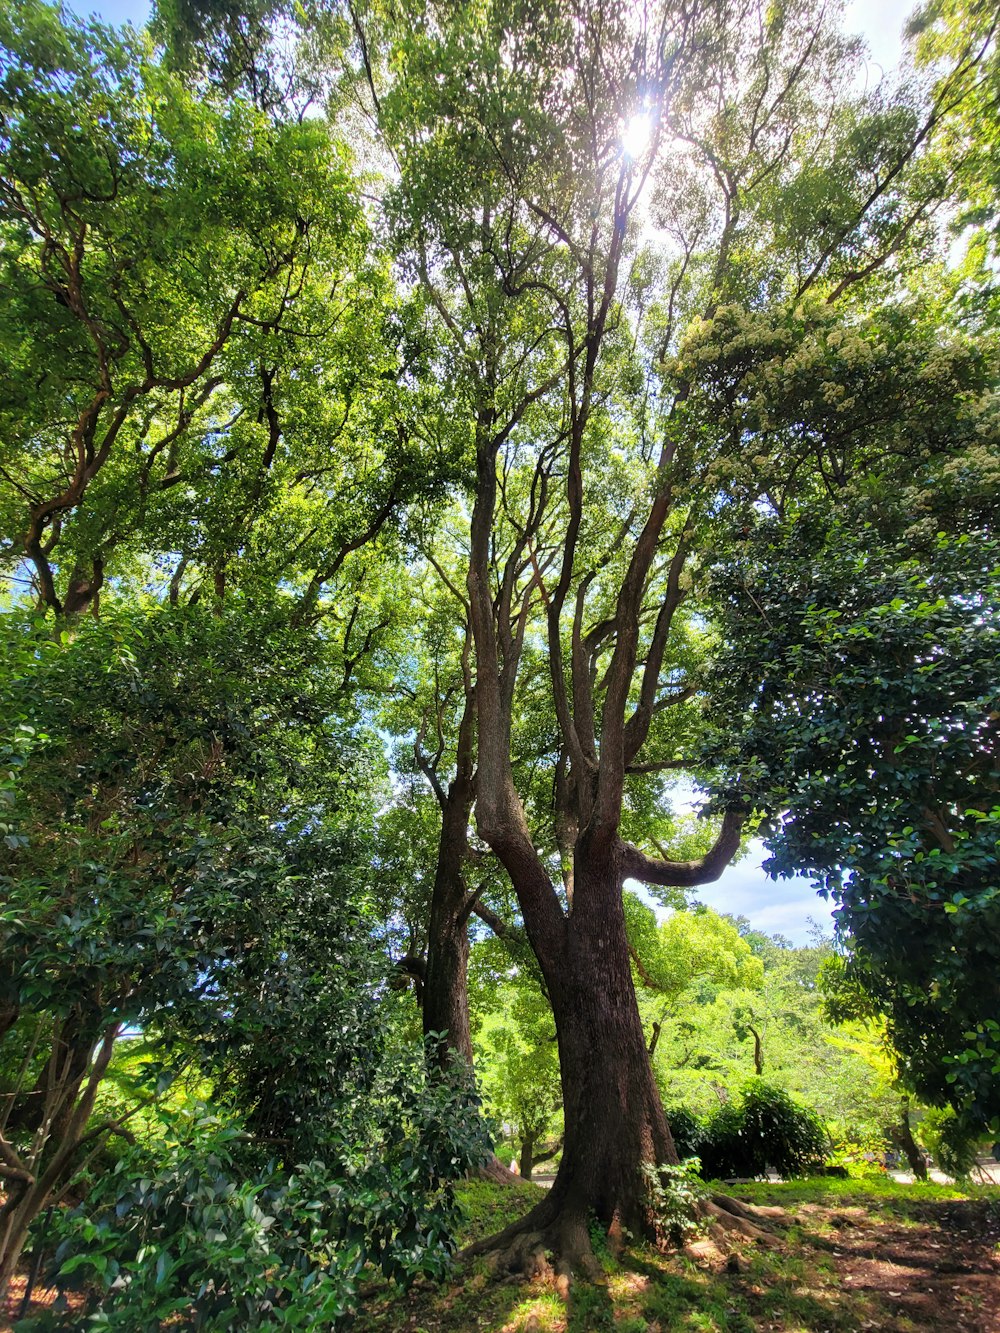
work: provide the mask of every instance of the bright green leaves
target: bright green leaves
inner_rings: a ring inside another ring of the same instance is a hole
[[[646,988],[657,993],[669,1007],[675,1006],[685,992],[699,982],[722,988],[758,990],[763,981],[764,967],[732,921],[706,908],[673,911],[662,923],[657,923],[655,915],[633,892],[623,894],[629,942],[639,980]]]
[[[195,94],[158,62],[140,36],[66,23],[37,0],[24,0],[9,17],[2,38],[0,190],[5,201],[0,352],[9,388],[0,415],[0,520],[10,564],[26,555],[45,604],[73,613],[90,604],[114,572],[122,582],[142,578],[155,558],[184,562],[175,596],[244,580],[317,593],[348,553],[394,522],[402,503],[434,487],[442,451],[416,436],[416,389],[396,382],[411,354],[405,315],[391,293],[387,261],[374,250],[344,142],[320,119],[275,120],[245,101]]]

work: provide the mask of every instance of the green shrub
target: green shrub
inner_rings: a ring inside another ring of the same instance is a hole
[[[335,1327],[356,1309],[359,1272],[368,1264],[405,1286],[420,1274],[440,1278],[449,1268],[459,1216],[451,1182],[487,1159],[488,1143],[476,1101],[462,1075],[428,1079],[420,1058],[401,1062],[385,1092],[386,1121],[365,1149],[345,1144],[337,1162],[311,1161],[285,1171],[273,1163],[255,1171],[240,1129],[203,1114],[170,1142],[124,1154],[113,1171],[97,1179],[79,1208],[53,1218],[59,1234],[54,1259],[54,1282],[63,1289],[82,1286],[91,1296],[85,1321],[55,1311],[24,1323],[19,1331],[82,1327],[136,1333],[174,1323],[204,1333],[227,1333],[258,1328],[314,1329]]]
[[[822,1163],[827,1145],[827,1136],[819,1116],[810,1109],[794,1102],[787,1093],[756,1078],[747,1085],[739,1101],[727,1103],[709,1116],[702,1125],[703,1137],[699,1150],[704,1178],[761,1177],[770,1169],[787,1178],[807,1174]]]
[[[699,1164],[696,1157],[678,1166],[662,1165],[655,1167],[646,1163],[642,1168],[651,1205],[656,1218],[659,1232],[675,1244],[680,1244],[691,1235],[701,1229],[704,1224],[698,1213],[698,1205],[709,1193],[697,1174]]]
[[[976,1164],[978,1137],[970,1135],[967,1128],[951,1107],[942,1109],[931,1108],[926,1111],[920,1126],[920,1135],[941,1171],[957,1179],[967,1178]]]
[[[701,1121],[695,1114],[685,1107],[679,1105],[666,1109],[666,1116],[678,1156],[682,1161],[699,1155],[704,1135],[704,1129]]]

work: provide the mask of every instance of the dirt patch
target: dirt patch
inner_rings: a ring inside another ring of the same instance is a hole
[[[969,1202],[925,1206],[921,1220],[905,1225],[884,1224],[841,1232],[840,1240],[845,1256],[838,1266],[846,1285],[876,1295],[893,1317],[884,1329],[966,1330],[970,1333],[1000,1333],[1000,1215],[993,1204]]]
[[[882,1333],[914,1333],[920,1331],[964,1330],[968,1333],[1000,1333],[1000,1206],[994,1200],[916,1204],[905,1219],[890,1212],[879,1214],[860,1209],[833,1210],[809,1204],[799,1208],[795,1246],[810,1272],[828,1274],[821,1286],[840,1285],[841,1299],[836,1302],[845,1328],[878,1329]],[[761,1326],[778,1330],[787,1326],[780,1320]],[[807,1261],[810,1249],[816,1258],[812,1265]],[[821,1296],[814,1283],[813,1295]]]

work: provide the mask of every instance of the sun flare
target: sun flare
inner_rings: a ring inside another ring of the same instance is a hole
[[[639,112],[632,116],[626,124],[621,136],[621,144],[624,155],[633,159],[640,157],[648,148],[652,134],[652,118],[648,112]]]

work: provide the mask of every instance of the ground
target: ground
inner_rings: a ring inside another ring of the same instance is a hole
[[[729,1191],[745,1201],[781,1210],[768,1218],[774,1235],[765,1242],[726,1238],[723,1249],[705,1237],[668,1256],[643,1247],[626,1251],[618,1261],[598,1247],[606,1276],[600,1283],[576,1283],[567,1304],[549,1284],[492,1277],[481,1262],[470,1265],[451,1285],[404,1294],[387,1292],[372,1297],[352,1333],[758,1333],[851,1333],[868,1329],[893,1333],[1000,1333],[1000,1189],[907,1185],[888,1180],[848,1181],[821,1179],[795,1183],[738,1185]],[[508,1192],[477,1181],[462,1190],[469,1213],[466,1241],[502,1226],[538,1194],[525,1183]]]
[[[821,1179],[787,1183],[758,1183],[729,1187],[729,1193],[768,1210],[766,1221],[772,1231],[762,1243],[728,1235],[720,1244],[705,1236],[667,1255],[639,1246],[614,1259],[595,1234],[595,1246],[606,1275],[599,1283],[575,1283],[567,1303],[550,1282],[491,1275],[482,1260],[460,1268],[450,1283],[405,1294],[384,1284],[371,1296],[351,1333],[857,1333],[863,1330],[912,1333],[1000,1333],[1000,1188],[902,1184],[888,1178],[858,1181]],[[542,1191],[526,1182],[507,1187],[475,1180],[462,1186],[466,1242],[491,1234],[525,1212]],[[35,1292],[45,1304],[52,1293]],[[0,1329],[11,1328],[0,1313]]]

